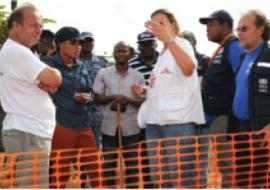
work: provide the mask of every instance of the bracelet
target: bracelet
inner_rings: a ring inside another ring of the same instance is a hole
[[[165,43],[165,45],[169,45],[169,44],[174,42],[175,40],[175,38],[171,35],[169,35],[169,39],[168,42]]]

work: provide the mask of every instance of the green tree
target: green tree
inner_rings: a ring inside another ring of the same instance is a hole
[[[0,5],[0,45],[4,43],[3,42],[7,39],[8,35],[8,30],[6,21],[9,14],[6,10],[5,12],[5,5]],[[56,24],[55,23],[57,22],[54,19],[46,18],[42,16],[41,15],[42,24],[44,25],[50,23]]]
[[[6,21],[8,14],[5,10],[5,6],[4,5],[0,5],[0,44],[4,44],[3,43],[6,39],[8,35],[8,32],[7,25]]]

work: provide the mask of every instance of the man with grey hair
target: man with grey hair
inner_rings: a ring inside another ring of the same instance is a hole
[[[270,23],[265,14],[259,10],[250,10],[241,16],[237,29],[240,45],[247,50],[242,60],[241,66],[236,76],[234,99],[233,97],[232,113],[230,117],[231,122],[229,126],[230,132],[237,133],[241,133],[255,131],[260,131],[251,136],[247,134],[240,134],[236,136],[234,141],[236,150],[235,157],[236,171],[235,179],[236,183],[234,188],[268,188],[269,164],[269,150],[260,144],[265,141],[267,142],[269,138],[270,120],[270,91],[269,87],[270,81],[270,46],[268,42],[270,33]],[[253,143],[249,143],[251,139]]]
[[[34,44],[38,42],[41,32],[41,20],[37,10],[32,4],[26,4],[19,7],[12,12],[8,19],[9,37],[4,44],[0,52],[0,74],[2,72],[0,90],[1,103],[6,114],[3,124],[3,130],[2,135],[4,148],[7,153],[17,153],[33,151],[46,151],[39,154],[37,163],[33,163],[33,154],[20,156],[16,156],[16,169],[24,169],[24,171],[16,174],[15,185],[23,188],[31,187],[48,188],[48,182],[49,152],[51,149],[51,142],[53,133],[55,126],[55,107],[48,93],[54,93],[62,82],[62,78],[59,71],[48,66],[42,62],[32,53],[30,49]],[[43,177],[38,176],[37,182],[33,180],[33,171],[30,170],[33,166],[37,167],[37,173]]]

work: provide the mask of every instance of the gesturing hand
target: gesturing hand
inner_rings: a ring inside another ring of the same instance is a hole
[[[80,93],[76,92],[73,97],[74,97],[75,100],[81,103],[87,103],[92,100],[91,93]]]
[[[145,23],[145,27],[152,33],[161,41],[165,44],[169,41],[172,35],[168,29],[166,27],[159,23],[154,21],[148,21]]]

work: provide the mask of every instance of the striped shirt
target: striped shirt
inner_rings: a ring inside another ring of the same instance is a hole
[[[136,56],[136,57],[129,60],[129,66],[134,69],[138,71],[143,74],[144,77],[146,81],[148,81],[150,74],[156,63],[157,59],[153,62],[155,63],[149,64],[145,63],[142,59],[140,55]],[[158,58],[158,52],[156,52],[157,56]]]

